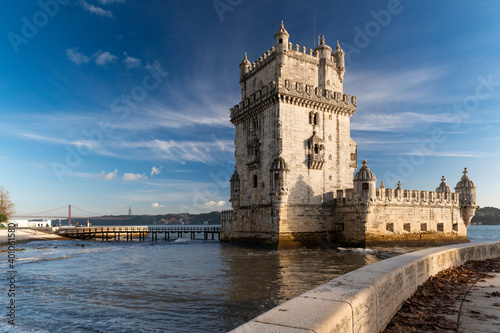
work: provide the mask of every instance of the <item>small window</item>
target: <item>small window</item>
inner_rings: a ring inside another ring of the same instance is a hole
[[[427,223],[421,223],[421,231],[426,232],[427,230]]]
[[[409,223],[405,223],[404,226],[404,230],[408,232],[411,232],[411,224]]]
[[[369,189],[369,183],[362,183],[362,190],[364,191],[368,191]]]
[[[458,224],[456,223],[453,224],[453,229],[454,231],[458,231]]]
[[[309,124],[313,124],[313,114],[311,111],[309,114]]]
[[[444,224],[442,223],[437,223],[437,231],[440,232],[444,232]]]
[[[356,154],[355,153],[351,153],[351,161],[356,161]]]
[[[394,232],[394,224],[392,223],[387,223],[386,226],[386,230],[392,232]]]
[[[318,115],[316,112],[313,116],[313,123],[314,125],[318,125]]]
[[[253,175],[253,179],[252,184],[253,182],[253,188],[257,188],[258,186],[258,179],[257,175]]]
[[[279,44],[282,44],[283,41],[280,37],[279,42]]]
[[[314,147],[314,153],[317,154],[319,153],[319,149],[317,144],[315,144]]]
[[[274,180],[279,180],[279,173],[274,173]]]

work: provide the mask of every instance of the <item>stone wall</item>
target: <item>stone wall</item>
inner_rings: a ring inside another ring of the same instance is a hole
[[[466,263],[471,260],[482,260],[500,257],[500,242],[494,241],[432,248],[403,255],[372,264],[341,276],[284,303],[257,317],[251,321],[231,331],[235,333],[252,332],[354,332],[358,333],[369,332],[382,332],[405,300],[409,298],[428,278],[448,268]]]

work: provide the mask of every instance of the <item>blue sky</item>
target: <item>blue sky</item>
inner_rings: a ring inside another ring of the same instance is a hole
[[[408,189],[435,190],[443,174],[452,189],[459,180],[465,166],[477,187],[479,206],[500,206],[497,175],[500,168],[500,65],[500,2],[493,0],[474,3],[460,0],[424,1],[255,1],[243,0],[191,1],[81,0],[4,1],[1,5],[0,102],[0,185],[9,190],[19,215],[40,212],[71,204],[97,214],[126,214],[130,205],[135,214],[157,214],[169,212],[203,212],[229,208],[229,178],[234,167],[234,129],[229,120],[229,108],[240,101],[239,65],[244,53],[253,61],[274,45],[273,37],[283,19],[292,43],[312,49],[314,39],[313,18],[316,13],[316,35],[325,35],[327,44],[333,47],[338,39],[346,54],[345,93],[357,96],[358,110],[351,120],[353,138],[358,144],[358,162],[365,158],[379,180],[383,179],[386,187],[395,187],[398,180]]]

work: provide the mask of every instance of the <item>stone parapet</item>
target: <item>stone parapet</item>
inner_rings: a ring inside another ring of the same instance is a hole
[[[382,332],[403,303],[407,299],[430,277],[448,268],[459,265],[471,260],[482,260],[500,257],[500,241],[495,241],[439,247],[410,253],[378,262],[343,275],[286,302],[255,318],[251,321],[231,331],[232,333],[257,332]]]
[[[380,204],[401,205],[424,206],[428,205],[453,206],[459,206],[459,194],[457,193],[411,190],[401,190],[386,188],[377,188],[375,198],[371,198],[370,203],[377,205]],[[347,206],[359,203],[354,190],[355,189],[342,189],[337,191],[337,206]]]

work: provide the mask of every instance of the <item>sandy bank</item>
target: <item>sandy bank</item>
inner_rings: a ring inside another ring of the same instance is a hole
[[[16,229],[15,233],[15,237],[16,243],[25,242],[36,240],[42,240],[69,239],[55,234],[50,234],[38,231],[26,229]],[[0,231],[0,247],[4,247],[4,246],[8,245],[8,230],[2,228]]]

